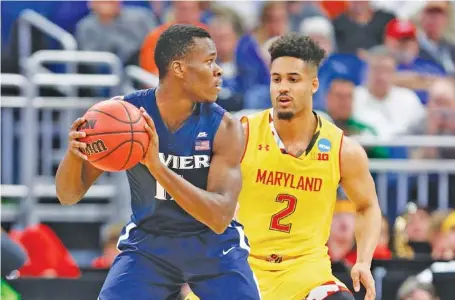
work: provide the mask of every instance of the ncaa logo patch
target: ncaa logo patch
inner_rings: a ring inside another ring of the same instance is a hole
[[[318,148],[320,152],[329,152],[331,148],[331,143],[328,139],[324,138],[323,138],[319,140],[318,144]]]

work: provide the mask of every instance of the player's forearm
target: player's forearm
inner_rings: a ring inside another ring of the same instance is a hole
[[[195,218],[206,225],[215,232],[219,234],[223,233],[234,217],[235,209],[235,205],[230,205],[233,201],[220,194],[206,191],[195,186],[175,173],[163,164],[159,164],[159,166],[149,170],[155,178],[183,209]]]
[[[57,170],[56,177],[56,190],[57,196],[61,204],[66,205],[71,205],[79,202],[90,186],[84,185],[83,167],[84,161],[80,158],[68,151],[65,155],[59,166]]]
[[[357,246],[357,263],[366,263],[370,265],[379,239],[381,226],[381,212],[378,204],[374,203],[367,207],[357,211],[356,220],[356,231],[355,231]]]

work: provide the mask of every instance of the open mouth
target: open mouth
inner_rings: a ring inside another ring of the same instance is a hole
[[[291,103],[291,98],[286,96],[282,96],[284,97],[279,97],[278,100],[279,103],[283,105],[286,105]]]
[[[215,84],[216,89],[219,91],[221,91],[222,87],[222,81],[217,81]]]

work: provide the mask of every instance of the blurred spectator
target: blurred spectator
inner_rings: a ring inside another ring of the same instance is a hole
[[[455,135],[455,87],[451,81],[444,79],[439,79],[430,88],[429,93],[429,97],[427,117],[425,121],[420,125],[424,125],[419,130],[420,133],[427,135]],[[414,156],[420,158],[443,158],[447,159],[451,158],[455,158],[455,148],[447,148],[425,147],[425,148],[417,150]]]
[[[455,46],[447,42],[443,37],[449,23],[449,1],[428,1],[421,13],[420,19],[420,23],[422,30],[418,32],[418,40],[420,48],[420,57],[433,61],[441,65],[447,73],[455,74]]]
[[[445,77],[446,73],[442,67],[433,61],[418,57],[419,53],[419,46],[417,40],[417,30],[414,24],[410,21],[394,19],[387,24],[384,44],[395,58],[397,62],[398,73],[396,74],[394,82],[397,86],[409,88],[415,90],[422,102],[426,104],[428,96],[427,90],[430,84],[437,78]]]
[[[336,49],[334,32],[333,25],[326,18],[317,16],[319,17],[309,17],[302,21],[299,27],[299,31],[304,35],[308,36],[318,43],[320,47],[324,49],[327,57],[333,53]]]
[[[417,42],[416,29],[415,25],[412,22],[405,20],[394,19],[387,23],[385,34],[384,44],[387,48],[394,56],[398,64],[409,65],[417,59],[419,52],[419,46]]]
[[[210,20],[209,27],[209,32],[217,47],[217,63],[223,70],[223,87],[220,93],[219,92],[217,103],[227,110],[230,111],[237,111],[242,109],[243,103],[243,98],[240,92],[238,71],[235,62],[235,49],[238,38],[238,34],[235,30],[232,20],[225,16],[219,15],[214,17]]]
[[[218,1],[211,1],[217,6],[221,7],[228,8],[236,12],[236,13],[241,19],[247,31],[253,31],[257,25],[258,17],[261,10],[261,6],[265,3],[262,1],[222,1],[216,0]]]
[[[384,36],[384,32],[385,26],[390,20],[394,18],[394,15],[380,10],[376,11],[371,7],[369,1],[350,1],[346,12],[342,14],[333,21],[335,32],[337,48],[340,53],[345,53],[356,54],[359,48],[368,49],[374,46],[382,44]]]
[[[430,213],[426,208],[420,207],[413,203],[409,203],[404,213],[396,219],[395,223],[394,242],[395,251],[398,257],[403,258],[414,259],[417,257],[429,257],[431,253],[431,247],[429,243],[429,239],[431,220]]]
[[[437,300],[439,299],[434,288],[433,284],[420,282],[417,278],[413,276],[407,279],[400,287],[398,291],[397,296],[398,300]]]
[[[422,121],[420,125],[417,129],[417,133],[425,135],[455,136],[455,85],[449,79],[439,79],[434,82],[429,90],[429,98],[426,119]],[[451,147],[422,147],[413,151],[412,156],[419,159],[455,159],[455,148]],[[430,207],[437,207],[440,196],[440,176],[430,176],[428,191],[429,203]],[[451,207],[455,206],[455,175],[449,173],[448,180],[448,194],[447,198]],[[413,197],[417,196],[417,188],[413,192]]]
[[[375,9],[380,9],[391,13],[397,16],[397,18],[404,19],[409,19],[423,8],[428,0],[414,1],[390,1],[378,0],[370,1],[371,5]]]
[[[105,240],[103,244],[103,255],[97,258],[92,261],[92,268],[110,268],[119,251],[117,248],[117,243],[119,239],[123,225],[114,225],[109,227],[108,227],[106,236]]]
[[[302,22],[309,18],[316,17],[320,17],[325,19],[325,14],[318,4],[318,1],[286,1],[289,16],[290,28],[291,31],[298,32]]]
[[[383,45],[371,49],[368,61],[368,71],[365,85],[357,86],[354,93],[354,109],[353,116],[357,119],[373,127],[380,137],[387,138],[402,134],[406,134],[420,122],[425,115],[425,111],[424,107],[414,92],[408,89],[394,86],[393,79],[396,73],[396,61]]]
[[[341,77],[332,80],[329,87],[326,102],[327,108],[327,112],[332,119],[335,125],[336,125],[343,130],[345,135],[349,136],[354,135],[368,135],[372,136],[376,134],[375,130],[368,125],[355,119],[352,114],[353,110],[353,97],[355,86],[353,82],[348,79]],[[367,150],[368,156],[371,158],[384,158],[388,157],[388,152],[385,148],[379,147],[373,147]]]
[[[28,227],[23,230],[10,230],[10,237],[24,248],[29,258],[24,265],[19,270],[21,276],[42,277],[78,278],[81,274],[80,270],[70,253],[58,236],[49,226],[42,224],[37,224]]]
[[[11,276],[13,272],[21,268],[26,262],[28,258],[26,253],[22,247],[17,243],[11,239],[7,233],[2,228],[1,231],[1,277],[3,278]]]
[[[331,228],[330,236],[327,244],[332,262],[344,261],[346,257],[353,249],[355,245],[355,214],[356,212],[354,204],[348,200],[337,200],[335,207]]]
[[[142,42],[149,31],[157,25],[157,21],[151,11],[140,7],[122,6],[122,1],[118,0],[104,1],[92,1],[88,2],[92,12],[77,24],[76,31],[76,36],[80,50],[95,51],[106,51],[114,53],[126,64],[133,63],[137,63],[137,56]]]
[[[139,61],[142,68],[158,76],[158,69],[154,60],[154,55],[155,47],[159,37],[167,28],[173,24],[190,24],[207,29],[206,25],[200,23],[201,12],[198,1],[172,1],[172,19],[168,22],[151,31],[145,39],[141,47]]]
[[[346,199],[347,200],[337,200],[335,207],[330,236],[329,240],[327,244],[332,262],[342,262],[348,266],[354,265],[357,259],[357,251],[355,243],[355,220],[356,210],[353,203]],[[380,240],[373,254],[373,259],[392,259],[392,254],[388,247],[389,240],[389,226],[386,218],[382,218],[381,231]]]
[[[449,238],[451,218],[451,214],[447,211],[434,211],[431,217],[430,236],[430,241],[432,249],[431,255],[434,260],[451,260],[455,259],[455,249],[452,249],[451,244]],[[447,228],[443,227],[447,224]],[[455,213],[452,214],[455,218]],[[451,221],[455,223],[455,220]]]
[[[239,41],[236,50],[236,62],[240,76],[241,90],[245,92],[258,85],[262,86],[264,85],[268,87],[270,81],[269,66],[269,62],[267,58],[263,56],[263,45],[272,38],[285,34],[288,30],[288,17],[286,9],[286,4],[283,2],[266,2],[261,11],[259,24],[255,30],[250,34],[244,35]],[[248,108],[260,108],[258,107],[245,107]]]

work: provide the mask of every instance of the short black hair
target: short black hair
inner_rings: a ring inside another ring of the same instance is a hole
[[[316,67],[319,67],[320,63],[326,54],[324,50],[313,40],[309,37],[296,33],[289,33],[282,36],[275,40],[270,46],[268,50],[271,56],[272,63],[276,59],[282,57],[292,57],[300,59],[313,65]]]
[[[154,54],[154,60],[159,72],[159,79],[163,78],[167,75],[168,69],[172,61],[184,58],[189,51],[195,46],[195,38],[211,38],[210,34],[202,28],[196,26],[176,24],[171,26],[161,34],[157,42]]]

